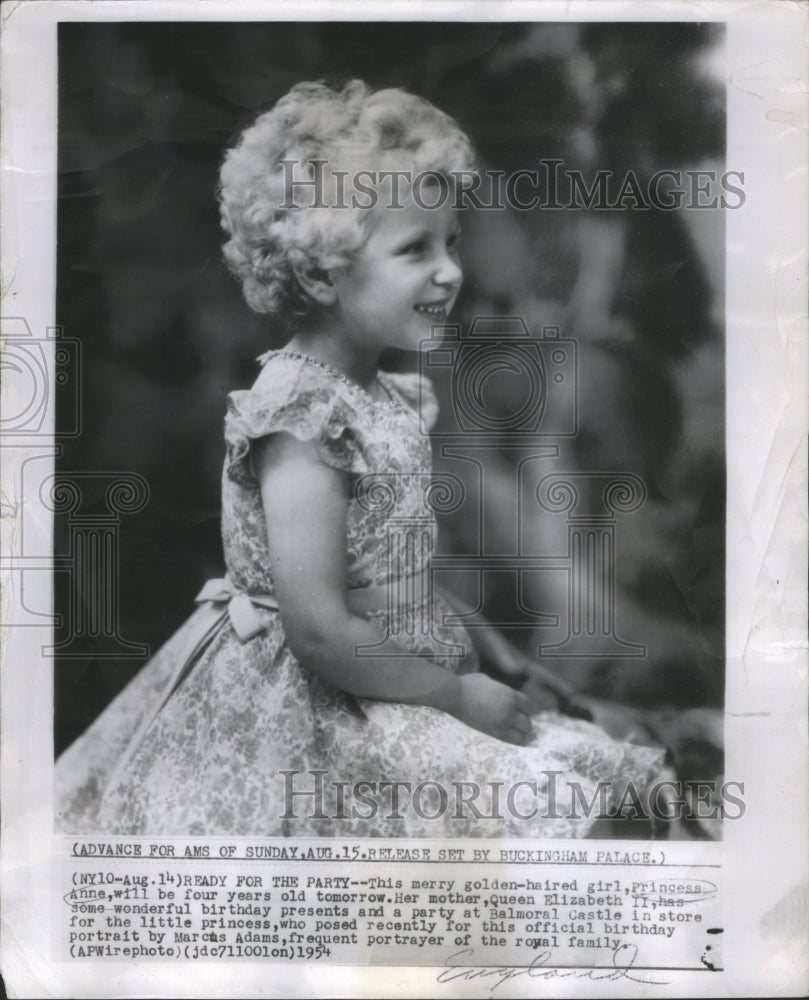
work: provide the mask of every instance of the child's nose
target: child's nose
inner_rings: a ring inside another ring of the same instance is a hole
[[[434,276],[434,280],[436,284],[451,286],[455,286],[461,283],[463,275],[462,269],[456,259],[445,252],[438,264]]]

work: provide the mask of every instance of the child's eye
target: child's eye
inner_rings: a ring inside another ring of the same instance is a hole
[[[401,255],[416,254],[420,254],[426,251],[427,247],[426,240],[420,239],[419,240],[415,240],[403,247],[400,251]]]
[[[447,247],[451,249],[455,249],[459,246],[461,238],[461,232],[459,231],[453,233],[448,237],[447,242]]]

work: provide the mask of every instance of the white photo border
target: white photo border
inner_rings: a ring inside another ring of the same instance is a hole
[[[712,845],[725,870],[724,970],[714,980],[685,972],[657,995],[786,995],[807,990],[807,838],[808,790],[806,604],[807,252],[807,7],[779,2],[656,3],[646,0],[565,2],[431,2],[261,3],[42,0],[4,5],[2,33],[2,268],[4,317],[24,317],[38,339],[55,326],[56,168],[56,24],[61,20],[259,20],[724,21],[727,26],[727,166],[745,171],[746,204],[726,215],[727,506],[726,745],[727,775],[745,781],[745,821],[727,824],[722,844]],[[52,834],[52,662],[39,656],[48,625],[31,627],[27,609],[50,605],[50,583],[29,583],[26,596],[10,567],[23,542],[18,527],[25,516],[26,544],[43,553],[53,550],[50,516],[29,499],[19,508],[22,464],[35,453],[47,462],[54,452],[52,406],[36,443],[5,439],[2,452],[3,520],[2,833],[2,969],[11,995],[226,996],[432,996],[438,992],[435,969],[342,967],[250,965],[99,964],[94,972],[52,958],[46,916],[56,904],[56,839]],[[517,995],[654,995],[649,988],[630,982],[594,984],[567,979],[543,985],[517,979],[508,986]],[[445,995],[483,995],[485,987],[472,983],[445,989]],[[19,403],[3,392],[2,405],[5,416]],[[53,352],[45,354],[53,377]]]

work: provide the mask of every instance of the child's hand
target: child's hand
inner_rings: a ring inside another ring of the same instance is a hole
[[[530,702],[523,694],[481,673],[462,675],[457,717],[471,727],[503,741],[522,745],[531,732],[530,711]]]

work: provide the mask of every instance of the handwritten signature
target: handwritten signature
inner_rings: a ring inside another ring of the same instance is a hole
[[[505,983],[520,977],[547,979],[578,978],[609,981],[624,979],[649,985],[666,985],[671,981],[646,978],[633,974],[631,970],[637,959],[638,949],[635,944],[619,944],[612,952],[612,967],[581,969],[577,968],[549,967],[552,956],[548,951],[537,954],[528,967],[470,967],[466,961],[474,955],[474,949],[463,949],[450,956],[445,963],[446,967],[437,977],[437,983],[446,983],[459,980],[469,981],[491,979],[488,989],[493,992]]]

